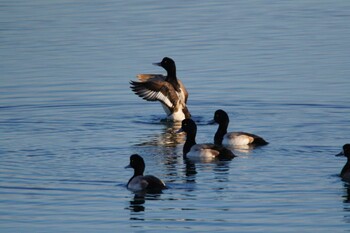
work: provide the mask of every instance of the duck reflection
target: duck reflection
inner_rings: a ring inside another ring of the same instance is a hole
[[[145,206],[146,200],[160,200],[161,193],[157,192],[153,193],[142,191],[144,192],[139,192],[135,193],[134,197],[130,200],[129,204],[129,208],[128,208],[131,212],[132,213],[144,212],[146,208]],[[140,220],[138,217],[137,220]]]
[[[215,175],[215,179],[219,182],[226,182],[230,179],[228,178],[230,167],[230,160],[224,160],[226,161],[220,160],[216,160],[216,161],[209,163],[201,163],[199,164],[200,168],[206,167],[213,171]],[[185,167],[185,182],[188,184],[192,183],[196,183],[196,176],[198,172],[197,173],[196,163],[192,160],[185,158],[184,157]]]
[[[176,131],[178,131],[181,127],[181,122],[170,122],[166,121],[164,122],[162,121],[163,126],[164,126],[161,133],[150,137],[147,141],[137,144],[137,146],[153,146],[168,147],[173,148],[177,146],[179,144],[184,143],[185,139],[185,135],[183,134],[177,134]]]
[[[344,215],[344,220],[346,223],[350,223],[350,184],[348,183],[344,183],[344,192],[343,199],[344,207],[343,205]]]
[[[145,200],[145,196],[143,195],[135,194],[133,198],[130,202],[130,204],[129,208],[131,211],[132,212],[141,212],[145,211],[145,206],[144,208]]]
[[[343,202],[346,203],[350,203],[350,185],[348,183],[344,183],[344,189]],[[350,212],[350,209],[349,210]]]
[[[184,158],[185,167],[185,171],[186,183],[194,183],[195,181],[195,177],[197,173],[195,163],[192,161],[186,158]]]

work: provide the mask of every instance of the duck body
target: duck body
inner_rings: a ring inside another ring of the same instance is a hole
[[[214,137],[214,144],[218,145],[222,145],[230,147],[240,146],[244,146],[248,145],[257,146],[267,145],[269,143],[266,141],[261,137],[257,135],[249,133],[243,132],[227,132],[227,130],[229,123],[229,118],[226,112],[220,109],[215,112],[213,122],[220,124]]]
[[[183,148],[183,156],[191,160],[199,160],[204,162],[208,162],[212,161],[216,159],[225,160],[230,160],[236,156],[228,149],[222,146],[217,145],[209,143],[201,144],[197,144],[195,139],[197,130],[197,127],[195,123],[192,119],[186,119],[182,121],[182,128],[177,132],[185,132],[187,136],[186,137],[186,141]]]
[[[134,174],[129,180],[127,184],[127,188],[135,192],[142,191],[146,191],[159,192],[164,189],[166,189],[166,186],[164,182],[158,178],[152,175],[148,175],[144,176],[143,173],[144,173],[145,165],[143,158],[139,155],[138,154],[134,154],[130,156],[130,164],[124,168],[133,168],[134,170]]]
[[[175,62],[170,58],[166,57],[159,63],[154,63],[154,65],[160,66],[164,68],[167,72],[166,76],[159,74],[141,74],[137,75],[139,82],[135,81],[130,82],[132,91],[137,95],[142,98],[148,101],[158,101],[161,103],[164,110],[167,115],[167,119],[173,121],[181,121],[191,117],[190,113],[187,107],[188,92],[182,82],[177,78],[176,73],[176,69]]]
[[[162,181],[158,178],[152,175],[148,175],[144,176],[143,175],[139,175],[137,176],[133,176],[129,181],[127,185],[127,188],[133,191],[153,190],[161,190],[165,188],[166,187],[163,181]]]
[[[266,145],[269,143],[264,140],[264,139],[257,135],[244,132],[230,132],[225,134],[222,141],[222,145],[228,146],[231,147],[237,146],[254,145]]]
[[[336,155],[337,156],[343,156],[347,157],[347,162],[342,169],[340,173],[340,175],[342,178],[343,179],[349,182],[350,182],[350,144],[345,144],[343,147],[343,151]]]

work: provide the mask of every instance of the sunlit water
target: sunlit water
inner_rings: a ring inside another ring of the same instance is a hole
[[[224,232],[348,232],[350,228],[350,186],[338,176],[346,159],[333,156],[340,151],[343,144],[350,142],[350,80],[350,2],[346,1],[76,1],[21,1],[2,1],[0,5],[0,133],[0,228],[1,232]],[[176,62],[178,71],[190,94],[188,106],[198,125],[197,142],[211,142],[217,126],[207,124],[216,109],[221,108],[227,111],[231,119],[229,130],[242,130],[263,136],[271,144],[254,150],[236,150],[237,158],[228,162],[188,164],[181,158],[184,135],[172,134],[179,127],[159,122],[165,116],[159,103],[144,102],[130,91],[128,82],[139,73],[164,73],[161,68],[150,65],[165,56],[173,57]],[[133,172],[125,168],[132,153],[139,153],[146,161],[146,173],[156,175],[165,181],[170,188],[158,195],[137,196],[124,187]]]

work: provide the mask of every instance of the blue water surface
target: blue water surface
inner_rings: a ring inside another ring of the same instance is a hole
[[[87,1],[15,1],[3,0],[0,5],[0,228],[2,232],[350,232],[350,186],[338,176],[346,158],[334,157],[345,143],[350,143],[350,46],[350,1],[208,1],[121,1],[117,0]],[[160,122],[165,116],[160,104],[145,101],[133,94],[129,87],[129,80],[135,80],[138,73],[165,73],[160,67],[152,66],[152,62],[159,62],[166,55],[176,60],[177,73],[189,91],[188,107],[198,124],[197,142],[212,142],[217,126],[206,124],[212,119],[214,111],[221,108],[227,111],[231,119],[229,130],[246,131],[263,136],[271,144],[252,150],[234,150],[238,157],[231,161],[211,163],[188,163],[182,159],[182,147],[186,136],[172,133],[180,126]],[[170,187],[161,194],[136,195],[124,187],[133,172],[124,168],[129,162],[129,156],[135,153],[142,155],[146,163],[146,173],[158,176]]]

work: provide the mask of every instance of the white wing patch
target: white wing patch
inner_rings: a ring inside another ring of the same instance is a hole
[[[191,150],[188,152],[186,156],[190,159],[197,160],[199,159],[200,160],[203,162],[209,162],[216,158],[219,154],[219,151],[212,149],[209,145],[203,144],[197,144],[193,146],[192,146]]]
[[[250,144],[253,140],[253,138],[247,135],[237,133],[234,132],[226,134],[223,140],[223,144],[225,145],[234,146],[241,146]]]
[[[142,178],[144,177],[142,176],[137,176],[133,178],[128,185],[128,187],[127,188],[133,191],[140,191],[144,189],[148,186],[148,182]]]
[[[158,100],[162,102],[170,108],[174,107],[173,106],[173,105],[170,100],[169,100],[167,96],[165,96],[162,92],[158,91],[154,91],[147,89],[143,89],[139,91],[140,96],[144,97],[142,98],[151,101],[156,101]]]

